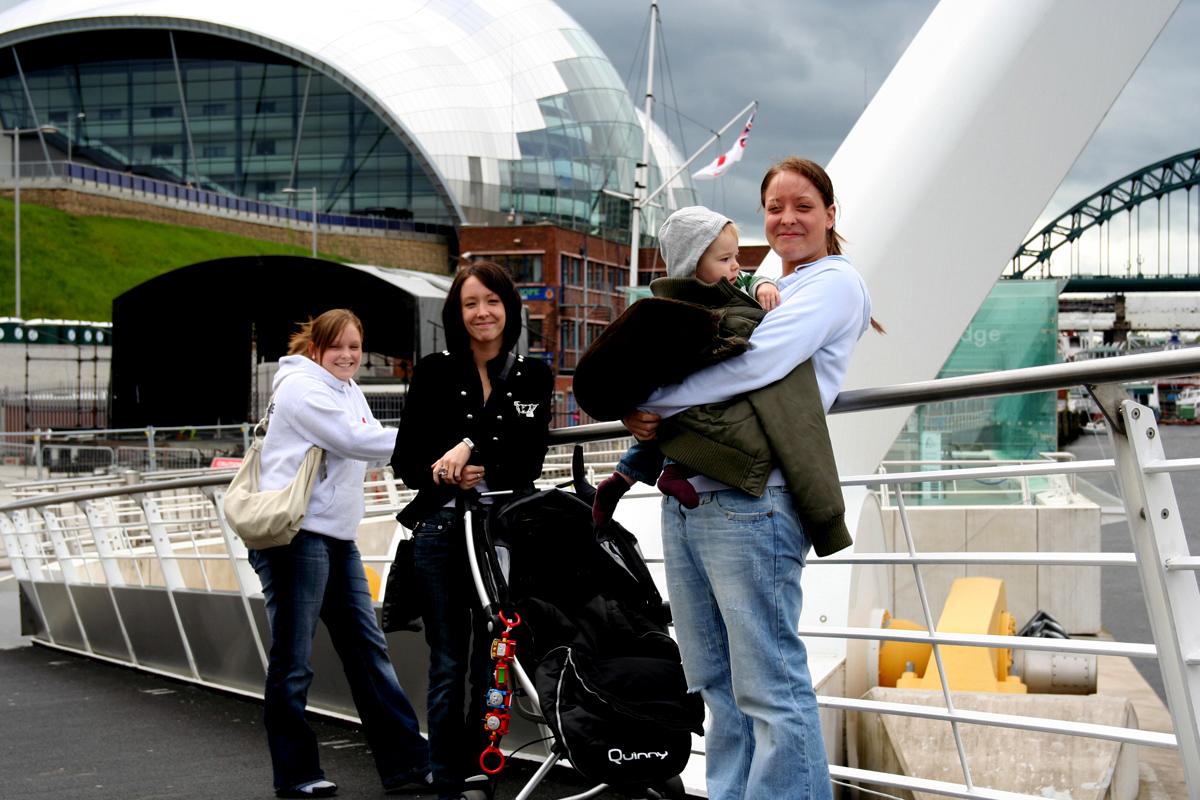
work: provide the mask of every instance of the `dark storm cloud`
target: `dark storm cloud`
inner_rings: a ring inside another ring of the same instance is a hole
[[[752,99],[761,103],[744,159],[719,180],[697,182],[703,202],[723,211],[741,225],[744,241],[762,241],[761,218],[757,213],[759,181],[772,160],[794,153],[827,163],[936,3],[932,0],[870,0],[840,5],[790,0],[753,0],[737,4],[712,0],[665,0],[659,4],[667,62],[655,69],[656,120],[688,156]],[[562,0],[558,3],[596,39],[628,86],[640,108],[645,94],[646,28],[650,6],[648,2],[597,3],[592,0]],[[729,148],[740,131],[741,119],[695,163],[698,168]]]
[[[712,0],[662,0],[659,4],[671,73],[656,76],[656,99],[711,128],[718,128],[750,100],[759,99],[760,109],[744,160],[720,180],[697,183],[704,202],[733,217],[743,228],[743,240],[761,241],[761,216],[757,214],[758,183],[773,159],[793,152],[827,163],[935,6],[935,0],[861,0],[837,4],[812,0],[750,0],[740,3]],[[1142,167],[1200,145],[1196,42],[1200,29],[1200,0],[1184,0],[1043,214],[1044,222],[1097,190]],[[645,31],[650,2],[636,1],[559,0],[559,5],[580,22],[604,50],[622,77],[631,74],[630,90],[639,106],[644,95]],[[707,136],[707,128],[685,121],[682,126],[673,119],[666,125],[673,140],[690,154]],[[741,122],[722,141],[721,150],[729,148]],[[712,147],[697,163],[708,163],[720,150]],[[664,124],[661,109],[654,118]]]

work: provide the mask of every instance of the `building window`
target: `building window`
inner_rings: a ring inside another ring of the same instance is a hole
[[[225,157],[228,149],[224,146],[209,146],[203,148],[203,157],[208,158],[218,158]]]
[[[266,114],[275,113],[276,109],[276,101],[259,101],[256,105],[256,113],[261,114]]]
[[[530,317],[528,321],[528,342],[530,350],[543,351],[549,349],[548,344],[545,340],[544,333],[544,318],[540,317]]]
[[[102,108],[100,111],[100,120],[115,120],[120,119],[122,110],[119,108]]]
[[[565,285],[581,285],[582,277],[582,267],[583,263],[581,258],[574,256],[562,255],[562,283]]]
[[[256,142],[256,155],[272,155],[276,154],[276,142],[273,140],[264,140]]]
[[[226,108],[225,104],[204,104],[202,107],[202,115],[207,116],[214,116],[226,114]]]
[[[259,194],[274,194],[277,190],[275,181],[258,181],[256,184],[256,189]]]
[[[159,144],[151,144],[150,149],[151,158],[174,158],[174,144]]]
[[[541,254],[480,254],[474,257],[474,261],[485,260],[493,261],[506,269],[516,283],[541,283],[543,279],[543,258]]]
[[[151,118],[166,118],[173,117],[174,113],[174,106],[152,106],[149,110]]]

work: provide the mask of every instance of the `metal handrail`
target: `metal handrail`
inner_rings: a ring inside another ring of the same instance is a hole
[[[1108,359],[1041,366],[872,388],[842,391],[828,412],[834,414],[908,406],[957,399],[1029,393],[1137,380],[1165,378],[1200,373],[1200,346],[1164,352],[1122,356]],[[551,443],[585,442],[627,436],[628,432],[619,421],[590,424],[550,430]]]
[[[842,392],[829,410],[831,414],[918,404],[961,398],[1026,393],[1139,379],[1172,377],[1200,371],[1200,347],[1155,353],[1124,356],[1110,359],[1043,366]],[[57,502],[73,502],[130,493],[218,485],[230,482],[232,475],[228,473],[202,478],[158,482],[147,488],[123,486],[118,488],[57,495]],[[581,443],[630,436],[620,421],[614,421],[551,429],[548,436],[551,444]],[[843,478],[843,484],[856,485],[930,481],[940,477],[959,479],[972,477],[973,470],[955,470],[951,476],[931,471],[908,476],[897,473],[888,475],[850,476]],[[1057,474],[1112,470],[1112,461],[1068,465],[1055,462],[1035,471],[1041,474]],[[0,506],[0,512],[33,507],[44,503],[33,501],[17,501]],[[1029,467],[1017,467],[1012,471],[1023,472]]]

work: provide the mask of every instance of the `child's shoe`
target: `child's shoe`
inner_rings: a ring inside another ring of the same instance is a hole
[[[691,473],[678,465],[673,463],[665,466],[657,482],[657,487],[662,493],[678,500],[684,508],[693,509],[699,505],[699,498],[695,489],[687,480]]]
[[[616,506],[620,499],[630,488],[632,484],[626,476],[618,472],[614,472],[611,476],[601,482],[597,488],[592,510],[593,523],[598,527],[605,524],[611,520]]]

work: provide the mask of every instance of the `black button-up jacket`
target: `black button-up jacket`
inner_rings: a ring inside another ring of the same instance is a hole
[[[459,353],[441,352],[424,357],[416,366],[408,389],[391,464],[405,484],[419,493],[397,517],[402,524],[411,529],[454,498],[457,487],[433,482],[432,464],[463,439],[470,438],[477,448],[468,463],[485,467],[484,478],[490,490],[527,489],[540,474],[545,457],[553,394],[553,376],[549,367],[539,360],[516,356],[510,360],[506,351],[486,365],[493,390],[485,406],[482,384],[470,350]]]

